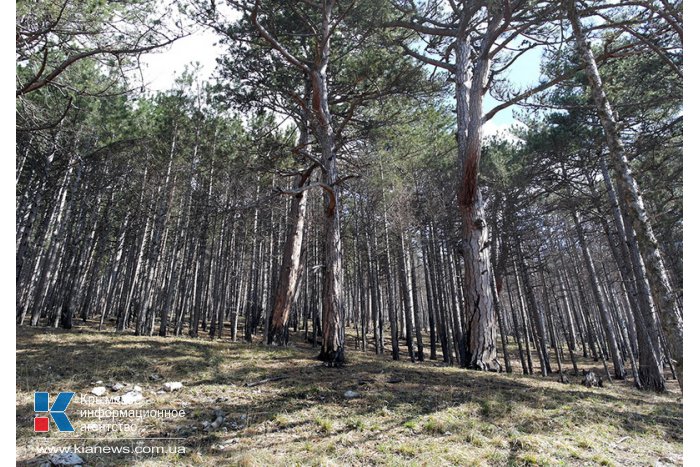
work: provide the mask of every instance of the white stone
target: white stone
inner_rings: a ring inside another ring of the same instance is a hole
[[[347,390],[344,394],[344,397],[347,399],[352,399],[360,397],[360,394],[356,392],[351,390]]]
[[[142,390],[141,386],[137,385],[135,385],[133,389],[133,391],[142,392]]]
[[[130,391],[121,396],[120,401],[125,404],[130,404],[143,400],[143,395],[138,391],[133,390],[135,391]]]
[[[91,391],[92,394],[96,396],[101,396],[105,394],[106,392],[106,388],[103,386],[97,386],[99,387],[94,387]]]
[[[119,391],[125,387],[125,385],[121,383],[115,383],[111,388],[111,390],[115,392]]]
[[[180,382],[168,382],[163,385],[163,390],[168,391],[166,392],[171,392],[179,390],[183,388],[183,384]]]

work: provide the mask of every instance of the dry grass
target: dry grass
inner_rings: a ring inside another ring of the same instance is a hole
[[[629,465],[682,464],[682,403],[678,390],[662,395],[637,391],[627,382],[618,382],[612,387],[589,389],[577,384],[564,385],[551,378],[482,373],[444,366],[436,362],[392,362],[389,358],[350,350],[348,366],[330,370],[314,359],[315,351],[301,342],[290,348],[270,348],[260,345],[201,339],[140,337],[95,331],[87,327],[69,332],[43,329],[17,328],[17,446],[19,463],[38,463],[42,457],[36,452],[39,435],[32,432],[33,390],[89,392],[96,380],[142,385],[146,401],[129,408],[184,409],[187,417],[167,420],[147,419],[138,422],[139,437],[185,437],[186,454],[149,455],[83,454],[89,465],[394,465]],[[215,407],[227,413],[224,428],[211,432],[203,430],[202,422],[212,420]],[[185,386],[181,392],[156,394],[163,381],[182,381]],[[123,433],[107,433],[103,445],[128,443]],[[89,420],[78,419],[79,404],[72,404],[68,412],[77,428]],[[287,378],[248,388],[245,383],[282,375]],[[49,438],[60,445],[68,444],[64,435],[53,431]],[[342,395],[348,389],[361,393],[361,398],[346,400]],[[594,367],[594,362],[583,362],[579,366]],[[153,382],[153,373],[163,378]],[[401,383],[388,382],[398,376]]]

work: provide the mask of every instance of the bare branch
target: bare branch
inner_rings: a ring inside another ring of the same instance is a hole
[[[117,56],[125,54],[135,54],[149,51],[169,45],[180,37],[176,37],[168,40],[162,43],[140,47],[128,47],[116,49],[100,48],[90,50],[71,56],[67,58],[53,69],[50,73],[43,78],[34,80],[20,89],[16,91],[16,97],[20,96],[44,87],[55,79],[74,63],[83,59],[98,55],[113,55]]]
[[[432,65],[446,70],[452,73],[456,72],[454,66],[448,63],[435,59],[426,56],[418,53],[412,50],[404,44],[400,44],[406,54],[426,64]]]

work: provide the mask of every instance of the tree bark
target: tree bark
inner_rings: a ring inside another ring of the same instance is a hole
[[[594,56],[584,34],[574,0],[567,0],[567,14],[573,30],[580,59],[584,62],[588,79],[598,112],[599,118],[604,130],[608,149],[615,173],[622,191],[620,195],[625,209],[629,214],[638,240],[639,246],[649,276],[649,281],[654,299],[659,309],[662,325],[668,341],[670,352],[676,364],[679,383],[682,389],[683,363],[683,319],[670,283],[669,276],[661,255],[660,249],[645,207],[641,191],[633,174],[619,133],[615,116],[605,92],[603,83]]]
[[[290,223],[284,248],[281,269],[277,285],[268,336],[268,344],[287,345],[288,341],[288,333],[287,329],[289,317],[301,275],[301,255],[307,207],[307,189],[293,196],[290,212]],[[296,189],[301,189],[311,176],[311,169],[299,176]],[[300,145],[306,146],[308,140],[305,128],[301,128]]]
[[[584,258],[584,263],[588,272],[591,287],[603,324],[603,326],[614,367],[615,379],[624,379],[626,375],[617,338],[616,337],[611,316],[610,311],[606,305],[590,251],[586,237],[583,230],[578,212],[574,211],[572,213],[579,241]]]
[[[474,77],[470,76],[470,53],[471,45],[467,37],[457,37],[456,44],[455,80],[456,84],[458,148],[461,171],[458,193],[459,207],[462,223],[462,251],[465,265],[464,284],[465,305],[467,309],[464,333],[466,344],[466,364],[468,368],[500,372],[501,366],[497,359],[496,344],[496,316],[490,288],[491,272],[488,235],[481,193],[478,187],[478,170],[481,153],[483,92],[487,82],[490,62],[488,48],[483,44],[474,68]]]

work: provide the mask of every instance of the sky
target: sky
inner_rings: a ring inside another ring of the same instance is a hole
[[[207,29],[200,29],[189,36],[179,39],[164,51],[145,55],[142,58],[142,71],[146,88],[150,91],[166,91],[172,87],[177,77],[182,74],[186,66],[198,62],[202,67],[198,77],[203,80],[207,80],[216,69],[216,58],[224,53],[224,48],[218,44],[218,35],[212,31]]]
[[[541,49],[535,49],[525,53],[514,62],[509,69],[504,72],[507,78],[515,88],[523,90],[539,83],[540,75]],[[517,121],[513,116],[513,111],[518,109],[516,105],[499,112],[489,121],[484,126],[484,134],[488,136],[492,135],[499,131],[504,131]],[[488,94],[486,94],[484,102],[484,111],[487,112],[500,103]]]
[[[144,83],[147,89],[152,92],[169,90],[173,85],[176,78],[184,71],[186,66],[199,62],[201,69],[198,76],[201,81],[209,80],[216,67],[216,58],[225,52],[224,48],[218,44],[218,35],[212,31],[204,28],[200,28],[188,36],[180,39],[164,51],[148,54],[142,57]],[[515,87],[525,88],[538,82],[540,74],[539,70],[541,53],[538,49],[526,53],[517,60],[507,72],[508,78]],[[490,136],[500,132],[504,132],[517,121],[513,118],[513,111],[518,107],[511,107],[500,112],[484,125],[484,136]],[[487,94],[484,104],[486,112],[500,103]]]

